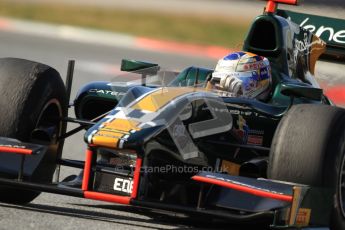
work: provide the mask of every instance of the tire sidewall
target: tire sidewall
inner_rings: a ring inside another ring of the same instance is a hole
[[[47,70],[37,80],[33,86],[25,104],[22,111],[22,115],[18,123],[18,130],[15,137],[23,141],[30,141],[30,137],[32,130],[36,127],[40,117],[43,109],[50,101],[55,100],[60,108],[63,117],[66,116],[66,100],[64,88],[56,86],[63,84],[57,72],[52,69]]]
[[[327,163],[324,169],[325,174],[324,181],[325,181],[324,185],[333,189],[334,194],[333,199],[333,207],[331,215],[331,229],[341,230],[345,228],[345,213],[342,214],[341,203],[342,202],[340,189],[342,167],[344,167],[345,155],[345,125],[343,125],[339,128],[339,132],[338,140],[340,141],[330,144],[330,150],[328,156]],[[345,206],[343,206],[343,211],[345,212]],[[330,154],[334,152],[338,154]],[[345,196],[345,193],[343,193],[342,196]]]
[[[298,105],[292,107],[279,124],[272,142],[271,150],[269,158],[268,177],[272,179],[304,184],[316,187],[320,187],[331,188],[334,194],[333,199],[331,218],[331,229],[345,229],[345,219],[341,212],[340,201],[341,203],[339,185],[341,166],[344,158],[345,146],[345,109],[322,105]],[[315,120],[306,120],[312,118]]]

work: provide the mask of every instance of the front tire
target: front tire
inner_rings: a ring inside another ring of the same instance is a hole
[[[0,136],[18,139],[24,142],[45,142],[49,147],[49,152],[37,168],[36,172],[29,178],[25,178],[31,181],[45,183],[51,182],[56,166],[56,157],[63,143],[58,141],[56,138],[64,132],[62,123],[60,118],[67,115],[67,111],[66,92],[64,84],[58,72],[54,69],[46,65],[39,63],[22,59],[10,58],[0,58]],[[22,204],[30,202],[37,197],[40,193],[36,191],[24,190],[20,190],[15,188],[0,186],[0,201],[10,203]],[[34,130],[41,127],[53,127],[55,132],[51,135],[55,137],[48,144],[46,137],[32,136]],[[3,162],[8,159],[12,162],[20,160],[18,155],[10,155],[5,153],[0,155]],[[14,178],[11,175],[5,176],[9,178]]]
[[[268,177],[272,179],[304,184],[312,186],[333,188],[334,196],[332,207],[331,221],[330,225],[332,229],[345,229],[345,174],[345,110],[341,108],[323,105],[304,104],[293,106],[280,122],[273,139],[271,148],[268,169]]]

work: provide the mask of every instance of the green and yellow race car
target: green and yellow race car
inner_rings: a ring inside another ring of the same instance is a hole
[[[91,82],[81,88],[73,102],[69,103],[70,99],[74,61],[70,61],[65,85],[57,71],[46,65],[27,60],[12,58],[0,58],[0,96],[12,102],[0,105],[0,202],[24,204],[30,202],[42,192],[46,192],[168,211],[180,212],[193,216],[224,219],[232,223],[259,223],[272,229],[345,229],[345,110],[334,105],[314,82],[315,63],[320,59],[345,63],[345,24],[342,20],[278,10],[278,3],[297,5],[297,0],[269,0],[264,13],[255,19],[244,42],[243,51],[267,57],[272,67],[272,92],[265,101],[235,96],[209,88],[214,70],[198,67],[189,67],[180,72],[162,70],[158,64],[123,59],[121,69],[125,73],[112,82]],[[85,132],[84,138],[86,149],[85,161],[63,158],[63,147],[65,139],[80,131]],[[81,169],[81,174],[60,180],[60,165]],[[79,124],[77,128],[66,131],[67,122]],[[69,107],[74,107],[75,118],[67,116]]]

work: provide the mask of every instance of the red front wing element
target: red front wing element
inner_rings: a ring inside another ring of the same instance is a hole
[[[128,205],[130,204],[130,201],[131,197],[125,196],[116,195],[110,194],[101,193],[99,192],[85,191],[84,193],[84,197],[88,199],[98,200],[108,202],[123,204]]]
[[[133,190],[131,196],[131,198],[135,199],[137,197],[138,187],[139,187],[140,173],[142,164],[142,160],[141,158],[137,158],[136,163],[135,172],[134,170],[133,185]]]
[[[265,182],[264,181],[261,185],[259,180],[252,179],[252,183],[246,181],[242,182],[240,177],[232,177],[229,180],[225,177],[231,177],[228,175],[219,174],[218,178],[216,173],[210,175],[203,173],[192,177],[192,179],[198,181],[210,184],[212,184],[246,193],[261,197],[273,199],[282,201],[287,202],[293,202],[293,195],[287,194],[283,194],[282,192],[278,192],[270,188],[270,185]],[[281,185],[285,187],[291,187],[286,185]],[[290,192],[292,193],[292,185]],[[274,182],[268,182],[274,184]],[[247,180],[249,179],[244,179]]]
[[[0,146],[0,152],[10,153],[21,154],[26,155],[30,155],[34,152],[30,149],[27,149],[14,147]]]
[[[93,153],[91,149],[87,149],[86,151],[85,162],[83,175],[82,188],[83,191],[87,191],[89,188],[89,181],[91,172],[91,168],[92,162]]]
[[[137,157],[133,180],[133,189],[131,195],[132,196],[125,196],[109,194],[99,192],[89,191],[89,185],[92,166],[92,161],[94,156],[93,153],[92,149],[87,149],[86,152],[85,164],[84,169],[82,185],[82,189],[84,193],[84,197],[88,199],[98,200],[103,201],[116,203],[128,205],[129,204],[131,199],[136,199],[138,190],[140,177],[140,172],[142,164],[142,159]]]

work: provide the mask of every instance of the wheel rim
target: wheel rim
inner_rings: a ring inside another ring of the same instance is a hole
[[[345,218],[345,154],[343,154],[341,164],[340,171],[339,186],[338,184],[339,190],[339,195],[341,211],[343,217]]]
[[[36,133],[36,136],[32,131],[31,138],[33,143],[37,142],[39,144],[43,144],[39,142],[43,142],[47,147],[47,154],[50,160],[47,160],[51,162],[55,161],[55,165],[49,169],[46,168],[44,172],[47,176],[46,182],[51,182],[54,173],[56,169],[56,162],[59,156],[61,149],[60,147],[61,141],[59,138],[61,136],[63,128],[63,122],[61,118],[63,117],[63,112],[62,107],[60,103],[57,99],[51,99],[46,103],[38,117],[37,122],[34,128],[39,130],[39,134]]]
[[[46,103],[41,112],[36,123],[35,128],[39,128],[41,126],[48,126],[46,127],[52,126],[57,128],[55,132],[56,138],[57,138],[61,135],[62,127],[62,122],[60,119],[62,116],[62,109],[60,104],[58,100],[54,99],[51,99]],[[52,142],[57,142],[57,139],[56,139]],[[57,143],[50,143],[53,144],[59,144]]]

